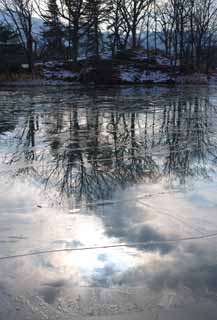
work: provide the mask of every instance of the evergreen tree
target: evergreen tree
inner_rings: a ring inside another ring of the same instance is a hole
[[[67,23],[67,27],[66,29],[68,38],[70,54],[71,59],[76,63],[79,55],[79,51],[81,43],[80,44],[81,37],[82,39],[83,32],[82,28],[83,28],[84,6],[84,0],[59,0],[61,11],[61,16]]]
[[[18,35],[9,27],[3,24],[0,24],[0,43],[4,44],[4,43],[6,44],[8,42],[18,43]]]
[[[111,0],[86,0],[85,7],[85,25],[87,42],[86,51],[87,55],[93,55],[98,58],[99,57],[103,42],[103,35],[102,30],[103,26],[106,22],[108,17],[108,15],[112,8],[112,4]]]
[[[13,72],[17,72],[19,69],[22,62],[23,51],[17,34],[10,26],[2,24],[0,24],[0,73]]]
[[[45,21],[44,24],[43,38],[44,37],[46,44],[47,48],[48,56],[51,57],[59,58],[63,56],[63,35],[64,37],[63,27],[60,21],[59,16],[59,11],[58,6],[56,0],[48,0],[46,16],[45,14],[43,17]]]

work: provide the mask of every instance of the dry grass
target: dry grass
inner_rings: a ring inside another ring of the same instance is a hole
[[[11,73],[0,73],[0,80],[1,82],[8,81],[28,80],[35,80],[42,79],[41,73],[36,71],[32,74],[27,72]]]

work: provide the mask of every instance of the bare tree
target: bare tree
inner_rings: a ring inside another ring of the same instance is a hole
[[[137,34],[139,26],[142,21],[143,20],[147,10],[149,9],[149,6],[152,1],[153,0],[125,0],[122,6],[122,13],[126,23],[127,23],[129,29],[132,37],[132,48],[136,48],[138,45],[138,41]]]
[[[123,0],[112,0],[111,3],[111,10],[108,16],[107,25],[107,29],[109,33],[109,37],[111,41],[111,42],[110,46],[112,55],[113,58],[116,52],[116,51],[122,47],[122,40],[124,32],[124,21],[121,9],[123,4]]]
[[[77,60],[79,53],[80,40],[83,33],[82,29],[83,27],[83,21],[82,21],[84,14],[84,0],[60,0],[59,3],[60,3],[60,7],[59,11],[60,17],[66,21],[68,25],[69,46],[72,50],[72,58],[74,62],[77,62]]]
[[[171,7],[169,3],[168,2],[166,3],[160,5],[159,4],[157,8],[158,14],[157,12],[158,19],[160,26],[161,30],[160,35],[160,39],[162,42],[163,43],[166,55],[170,55],[171,56],[172,43],[174,26],[174,18],[172,14],[171,13]]]
[[[216,1],[212,0],[199,0],[196,2],[194,2],[193,15],[193,22],[191,26],[192,30],[191,31],[192,36],[191,40],[193,44],[192,50],[194,50],[195,59],[196,67],[200,67],[201,63],[203,63],[203,56],[202,51],[207,49],[211,44],[213,32],[216,32],[217,24],[216,22],[217,18],[217,12]],[[208,57],[205,58],[208,59]]]
[[[40,5],[39,7],[39,3],[36,3],[37,7],[37,11],[40,15],[40,16],[44,21],[43,27],[43,31],[42,33],[45,44],[46,54],[47,57],[57,58],[63,58],[63,52],[64,54],[63,45],[64,33],[63,28],[64,30],[63,25],[60,20],[59,9],[57,2],[57,0],[47,0],[45,5],[46,7],[42,9]]]

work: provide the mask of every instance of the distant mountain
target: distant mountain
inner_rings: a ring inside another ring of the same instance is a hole
[[[40,36],[42,25],[43,27],[43,20],[39,18],[35,17],[33,17],[33,33],[35,37],[36,37]],[[4,25],[5,21],[4,18],[0,12],[0,23],[3,23]],[[13,23],[11,19],[9,17],[9,22],[12,28],[13,28],[14,23]]]
[[[42,27],[43,27],[43,20],[39,18],[33,17],[33,33],[36,35],[40,35]]]

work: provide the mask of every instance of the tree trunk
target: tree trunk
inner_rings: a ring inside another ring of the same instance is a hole
[[[74,63],[76,63],[78,58],[78,54],[79,42],[78,35],[78,31],[75,27],[75,30],[73,32],[73,37],[72,52],[72,59]]]
[[[132,47],[134,50],[137,46],[137,29],[135,23],[132,28]]]
[[[29,70],[32,74],[34,70],[33,54],[33,40],[31,35],[29,35],[29,39],[27,41],[27,46],[26,51],[27,61],[29,69]]]

